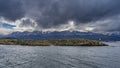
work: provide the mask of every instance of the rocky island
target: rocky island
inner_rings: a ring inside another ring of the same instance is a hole
[[[107,45],[99,41],[86,39],[76,38],[61,39],[45,40],[27,40],[23,39],[25,40],[17,39],[5,38],[1,38],[0,40],[0,44],[3,45],[23,45],[36,46],[48,46],[52,45],[57,46],[107,46]]]

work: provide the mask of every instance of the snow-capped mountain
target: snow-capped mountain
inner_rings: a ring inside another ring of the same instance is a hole
[[[46,32],[36,31],[30,32],[26,31],[24,32],[14,32],[6,36],[7,37],[11,38],[26,39],[33,39],[37,40],[40,39],[38,40],[45,39],[53,39],[68,38],[84,38],[97,40],[108,41],[120,41],[120,34],[116,33],[118,34],[113,33],[115,34],[103,34],[99,33],[85,32],[71,31],[73,32],[69,31],[63,31],[59,32],[57,31],[51,32]]]

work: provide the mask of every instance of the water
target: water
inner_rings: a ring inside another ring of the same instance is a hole
[[[0,45],[0,68],[120,68],[120,42],[105,42],[111,46],[97,47],[85,47],[77,46],[79,47],[62,46],[64,47],[56,46],[47,46],[43,47],[35,46],[36,47],[28,46],[20,46],[12,45],[14,46],[4,45]]]

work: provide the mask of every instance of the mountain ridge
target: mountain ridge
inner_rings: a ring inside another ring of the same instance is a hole
[[[106,41],[120,41],[120,34],[116,33],[118,34],[113,33],[115,34],[103,34],[99,33],[87,32],[71,31],[64,31],[58,32],[60,31],[49,32],[35,31],[31,32],[25,31],[23,32],[14,32],[8,35],[4,36],[0,36],[1,37],[15,38],[20,39],[27,39],[40,40],[55,39],[71,38],[83,38],[95,40]]]

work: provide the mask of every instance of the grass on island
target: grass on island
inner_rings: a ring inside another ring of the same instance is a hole
[[[0,40],[0,44],[7,45],[25,45],[38,46],[47,46],[51,45],[58,46],[107,46],[107,45],[98,41],[94,40],[84,39],[76,38],[62,39],[47,40],[25,40],[15,39],[5,38],[1,38]]]

